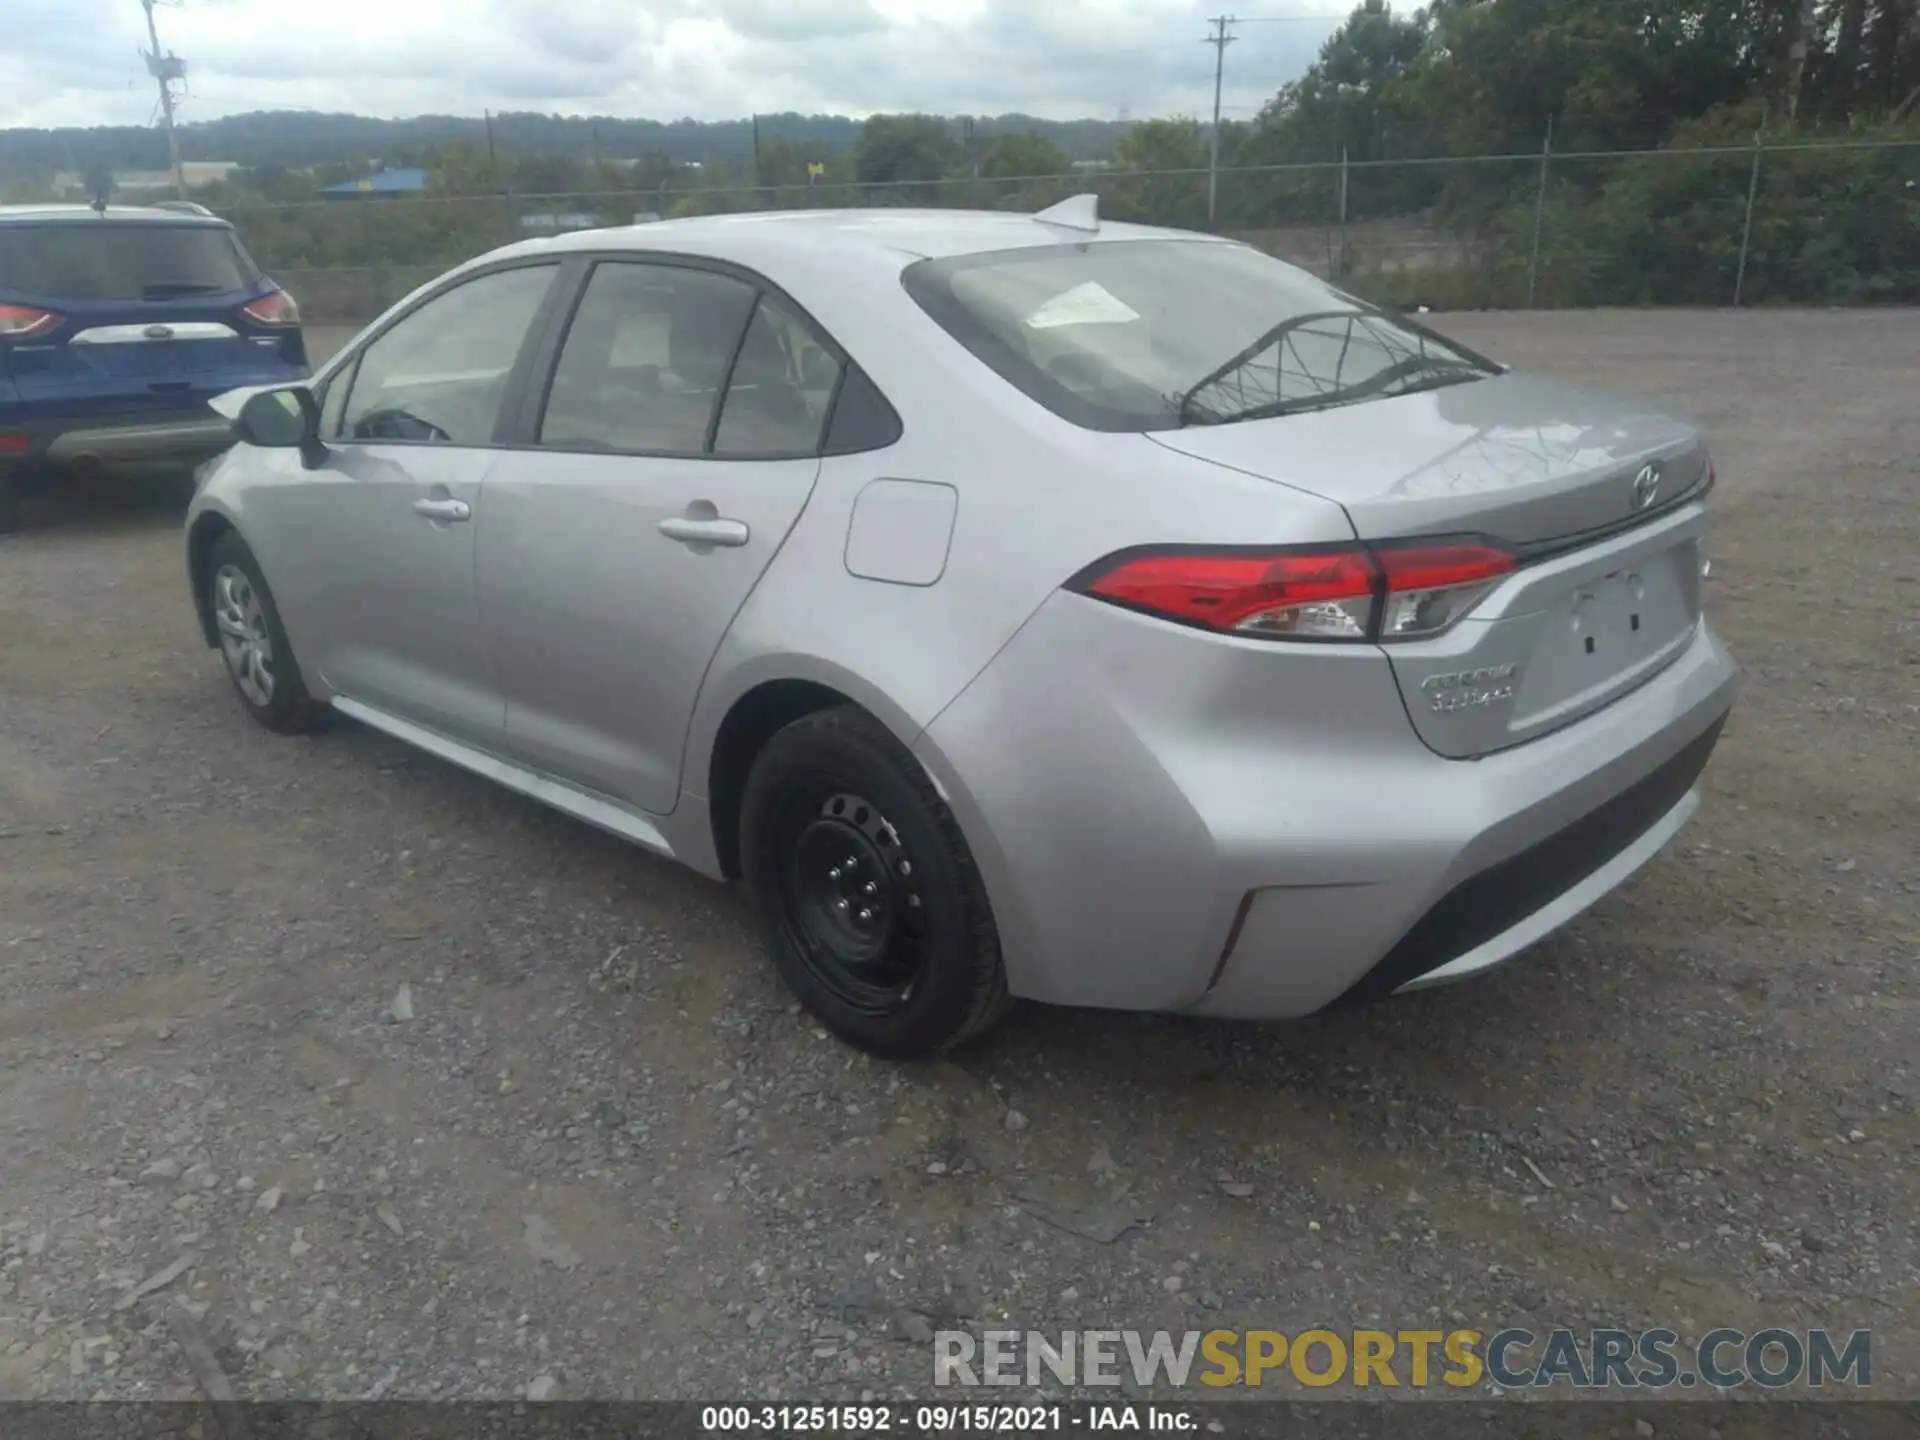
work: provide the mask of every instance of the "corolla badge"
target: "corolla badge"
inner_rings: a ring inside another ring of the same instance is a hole
[[[1511,701],[1514,696],[1514,683],[1521,667],[1516,661],[1455,672],[1438,673],[1425,678],[1420,689],[1428,698],[1431,712],[1446,713],[1482,708]]]
[[[1640,469],[1631,482],[1632,505],[1635,510],[1645,510],[1654,503],[1658,495],[1662,478],[1662,468],[1658,462],[1650,462]]]

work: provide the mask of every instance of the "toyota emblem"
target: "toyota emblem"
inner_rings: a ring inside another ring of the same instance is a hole
[[[1658,496],[1662,475],[1661,467],[1656,461],[1642,467],[1634,477],[1631,484],[1633,509],[1644,510],[1652,506]]]

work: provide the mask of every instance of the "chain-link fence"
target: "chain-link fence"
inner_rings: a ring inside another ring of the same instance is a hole
[[[248,199],[227,209],[254,251],[316,320],[363,320],[459,260],[530,235],[699,214],[860,206],[907,206],[1034,211],[1074,194],[1096,193],[1104,217],[1230,234],[1385,304],[1439,309],[1571,306],[1920,303],[1920,139],[1612,152],[1228,167],[1211,177],[1204,167],[1148,171],[1096,168],[1063,175],[638,190],[563,194],[357,199],[279,205]]]

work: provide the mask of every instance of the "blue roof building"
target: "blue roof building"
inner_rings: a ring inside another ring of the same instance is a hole
[[[423,193],[427,185],[427,172],[420,168],[403,168],[382,171],[370,176],[345,181],[321,188],[318,194],[327,199],[349,199]]]

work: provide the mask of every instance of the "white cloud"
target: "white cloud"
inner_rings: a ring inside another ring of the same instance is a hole
[[[1203,114],[1211,108],[1212,51],[1202,44],[1209,6],[1196,0],[336,0],[310,7],[279,0],[164,0],[158,14],[163,44],[189,61],[188,120],[262,109],[316,109],[388,116],[509,109],[707,120],[786,110],[855,114],[907,109],[944,113],[1025,112],[1052,118]],[[0,35],[0,66],[17,80],[0,93],[0,126],[146,124],[153,117],[153,90],[138,54],[147,37],[135,0],[4,0],[8,20]],[[1226,114],[1243,119],[1307,64],[1348,0],[1286,0],[1286,14],[1325,13],[1327,24],[1245,24],[1227,56]]]

